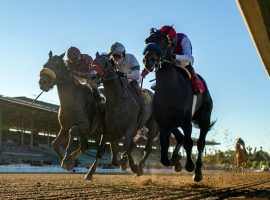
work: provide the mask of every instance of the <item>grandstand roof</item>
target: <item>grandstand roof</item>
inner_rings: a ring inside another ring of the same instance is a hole
[[[251,36],[263,63],[268,73],[269,76],[270,74],[270,20],[270,0],[258,0],[254,1],[250,0],[237,0],[238,6],[241,12]]]
[[[22,129],[22,120],[23,122],[25,130],[31,130],[31,119],[33,118],[34,125],[33,129],[42,132],[47,132],[49,127],[50,132],[58,132],[59,128],[60,128],[57,120],[58,110],[59,106],[51,104],[45,102],[37,101],[32,105],[31,104],[33,100],[29,98],[25,97],[15,97],[13,98],[4,96],[0,96],[0,109],[2,109],[3,121],[3,128],[6,129],[11,128]]]

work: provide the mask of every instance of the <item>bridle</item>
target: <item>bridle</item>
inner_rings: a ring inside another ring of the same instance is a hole
[[[45,75],[49,76],[52,80],[51,84],[50,85],[51,89],[54,85],[59,84],[61,84],[69,80],[63,78],[63,77],[66,72],[64,69],[66,66],[63,60],[62,59],[62,63],[61,64],[59,60],[55,60],[57,61],[54,61],[53,65],[60,70],[59,71],[58,75],[56,75],[56,73],[52,70],[50,68],[46,68],[46,67],[41,70],[40,75],[40,76]],[[71,69],[67,68],[67,71],[71,71]]]
[[[145,41],[147,45],[144,51],[144,53],[145,57],[146,57],[149,52],[152,51],[156,52],[159,57],[159,59],[157,59],[154,57],[153,56],[147,59],[149,60],[153,63],[151,67],[148,67],[146,66],[147,62],[145,58],[144,59],[143,61],[146,67],[144,69],[149,72],[155,72],[162,68],[162,63],[166,62],[170,62],[173,63],[173,62],[165,58],[169,48],[170,48],[171,44],[166,34],[161,31],[154,28],[150,29],[150,35]],[[162,46],[162,40],[164,44]]]
[[[100,55],[96,58],[101,57],[107,60],[106,61],[103,67],[102,67],[98,64],[94,62],[91,66],[89,71],[90,74],[92,70],[97,72],[99,77],[99,81],[100,83],[105,82],[118,78],[117,71],[117,70],[110,59],[105,55]]]

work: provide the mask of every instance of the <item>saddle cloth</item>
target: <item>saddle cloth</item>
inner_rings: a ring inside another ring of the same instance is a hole
[[[144,98],[145,100],[146,98],[146,102],[147,104],[151,103],[151,99],[152,100],[150,95],[149,94],[145,89],[141,89],[141,93]]]

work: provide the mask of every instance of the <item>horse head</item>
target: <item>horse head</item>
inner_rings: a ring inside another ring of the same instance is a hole
[[[64,53],[59,56],[55,55],[53,56],[51,50],[50,52],[48,61],[44,64],[42,69],[40,72],[40,78],[39,83],[40,89],[47,92],[48,91],[63,78],[64,73],[67,71],[67,68],[63,59],[65,53]]]
[[[238,138],[236,144],[238,144],[245,148],[245,143],[242,138]]]
[[[104,82],[115,79],[118,77],[116,69],[115,69],[113,61],[110,58],[110,54],[99,54],[97,51],[96,56],[90,68],[91,77],[93,82],[97,83]],[[93,73],[94,72],[96,73]]]
[[[147,45],[143,52],[144,57],[143,60],[144,65],[147,70],[152,71],[159,68],[159,63],[164,59],[172,60],[172,47],[171,43],[166,34],[160,30],[154,29],[156,28],[151,28],[150,31],[150,36],[144,40]]]

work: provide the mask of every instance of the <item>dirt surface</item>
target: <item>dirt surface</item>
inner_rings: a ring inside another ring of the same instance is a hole
[[[0,174],[0,199],[8,200],[9,199],[86,199],[143,199],[147,200],[156,199],[160,199],[164,200],[171,199],[225,199],[229,197],[235,197],[242,198],[246,197],[253,198],[270,198],[270,172],[266,172],[248,173],[248,175],[228,173],[210,173],[204,172],[204,180],[199,183],[195,183],[192,179],[192,174],[178,173],[164,175],[158,174],[149,174],[138,177],[131,175],[95,175],[93,181],[83,181],[84,174]]]

